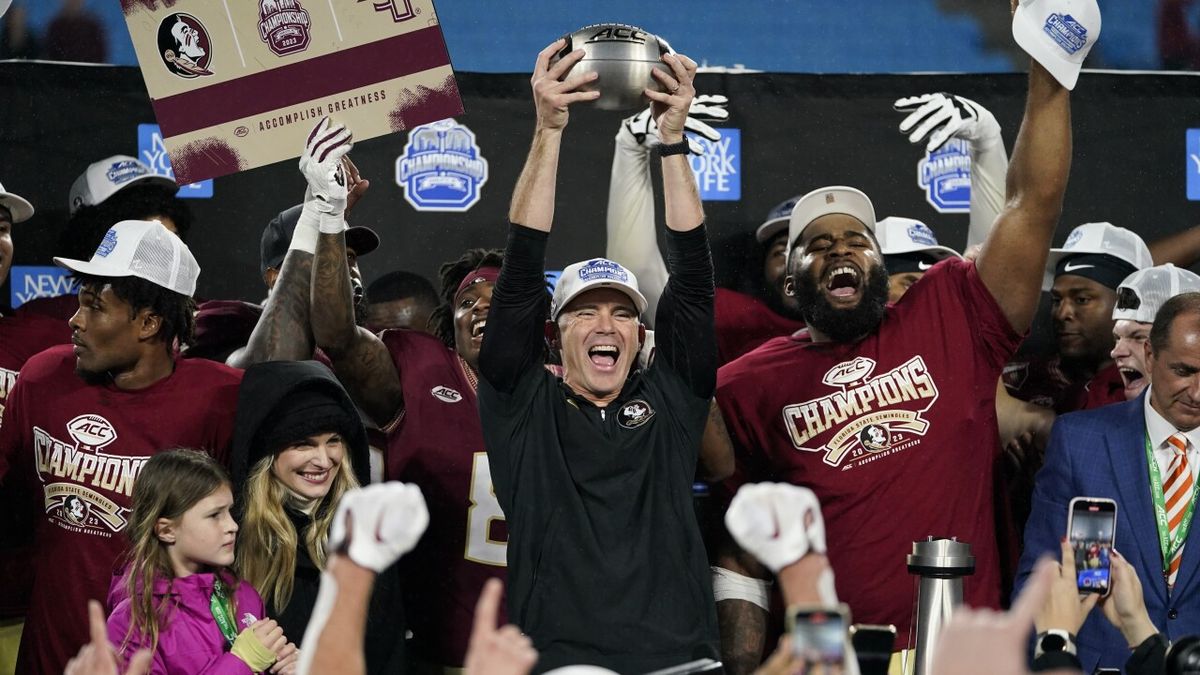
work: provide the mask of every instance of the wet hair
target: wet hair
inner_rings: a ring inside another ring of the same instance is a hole
[[[158,336],[165,344],[168,354],[173,353],[177,340],[180,347],[193,343],[196,305],[193,299],[138,277],[99,277],[75,272],[74,276],[82,286],[99,289],[108,283],[117,297],[130,305],[130,316],[131,320],[144,308],[162,318]]]
[[[125,220],[139,220],[159,215],[169,217],[174,223],[179,237],[186,243],[193,221],[192,213],[185,201],[180,199],[170,190],[160,185],[133,185],[117,192],[100,204],[93,206],[81,206],[71,217],[60,235],[57,249],[60,256],[80,260],[90,259],[108,230],[118,222]]]
[[[471,272],[481,267],[501,267],[504,253],[497,249],[472,248],[468,250],[457,260],[445,263],[440,268],[439,272],[441,304],[436,307],[430,317],[428,325],[434,335],[440,339],[448,348],[455,349],[454,309],[453,305],[454,297],[460,283]]]
[[[383,275],[371,283],[366,290],[367,302],[372,304],[412,298],[415,302],[431,311],[437,307],[440,301],[438,296],[432,284],[423,276],[403,270],[396,270]]]
[[[1169,343],[1171,326],[1178,317],[1183,314],[1191,314],[1200,320],[1200,292],[1187,292],[1175,296],[1166,301],[1158,311],[1156,315],[1150,331],[1149,340],[1153,354],[1157,354],[1168,347]]]

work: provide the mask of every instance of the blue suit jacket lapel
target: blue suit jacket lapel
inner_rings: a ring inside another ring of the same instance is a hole
[[[1116,531],[1116,548],[1123,553],[1138,572],[1144,587],[1149,587],[1166,602],[1166,590],[1162,575],[1162,559],[1149,483],[1149,473],[1145,455],[1145,420],[1143,410],[1143,397],[1114,407],[1120,407],[1120,412],[1111,418],[1112,427],[1109,433],[1104,435],[1114,473],[1114,479],[1121,497],[1119,508],[1123,511],[1132,531]]]

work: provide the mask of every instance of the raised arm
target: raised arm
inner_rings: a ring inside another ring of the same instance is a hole
[[[309,313],[309,288],[313,264],[313,252],[303,249],[303,240],[310,239],[315,230],[308,232],[298,223],[293,234],[293,242],[282,263],[280,273],[246,345],[234,351],[226,360],[227,365],[243,369],[256,363],[279,360],[303,360],[312,358],[314,344]]]
[[[1069,93],[1037,61],[1031,61],[1026,109],[1007,175],[1007,201],[976,262],[979,276],[997,302],[1013,329],[1021,333],[1029,328],[1038,303],[1050,242],[1060,216],[1070,168],[1072,148]]]
[[[606,220],[606,257],[626,267],[635,275],[639,283],[639,289],[647,299],[646,320],[648,327],[654,327],[650,320],[655,314],[658,302],[667,282],[668,273],[659,248],[654,219],[654,199],[650,166],[652,151],[649,134],[643,134],[641,143],[631,127],[645,117],[644,125],[649,125],[650,111],[646,110],[622,122],[616,137],[612,164]]]

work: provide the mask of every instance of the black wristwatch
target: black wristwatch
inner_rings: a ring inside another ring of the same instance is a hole
[[[1059,629],[1051,629],[1038,634],[1037,639],[1037,646],[1035,652],[1035,657],[1044,653],[1057,652],[1065,652],[1073,655],[1077,654],[1075,642],[1075,637],[1067,631]]]
[[[687,138],[685,136],[681,141],[671,144],[661,144],[657,146],[657,150],[660,157],[664,157],[672,155],[682,154],[686,154],[690,153],[690,146]]]

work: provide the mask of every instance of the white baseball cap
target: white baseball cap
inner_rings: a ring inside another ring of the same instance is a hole
[[[200,269],[193,255],[181,239],[157,221],[126,220],[118,223],[108,230],[89,262],[57,257],[53,259],[55,263],[74,272],[97,277],[139,277],[167,289],[189,297],[194,295]]]
[[[645,311],[647,304],[646,298],[639,291],[637,279],[633,273],[616,262],[603,258],[598,258],[571,264],[564,269],[555,286],[551,303],[551,319],[556,320],[561,312],[575,297],[588,290],[601,287],[614,288],[623,292],[633,300],[639,315]]]
[[[797,202],[802,199],[802,195],[796,195],[775,206],[767,215],[766,220],[756,229],[756,240],[760,243],[765,243],[781,231],[788,227],[792,211]]]
[[[6,191],[2,184],[0,184],[0,206],[7,208],[10,212],[13,224],[22,222],[29,219],[35,212],[34,208],[30,202],[18,195]]]
[[[1101,15],[1096,0],[1020,0],[1013,18],[1012,33],[1017,44],[1040,64],[1069,91],[1075,87],[1082,64],[1101,32]]]
[[[1200,277],[1188,270],[1179,268],[1169,263],[1136,271],[1125,279],[1117,289],[1117,301],[1112,314],[1112,320],[1129,320],[1149,324],[1153,322],[1158,311],[1167,300],[1182,293],[1200,291]]]
[[[176,192],[180,188],[173,179],[154,173],[151,168],[136,158],[124,155],[115,155],[90,165],[72,184],[69,195],[69,211],[72,215],[82,206],[92,206],[100,204],[121,190],[136,184],[156,184]]]
[[[789,257],[792,249],[805,228],[816,219],[829,214],[841,214],[848,215],[862,222],[872,233],[876,228],[876,220],[874,208],[869,198],[861,190],[844,186],[827,186],[807,193],[795,204],[789,220],[788,251]]]
[[[1043,290],[1049,290],[1053,285],[1056,269],[1060,261],[1067,257],[1084,254],[1107,255],[1130,264],[1136,271],[1153,266],[1153,261],[1150,251],[1140,236],[1130,230],[1104,222],[1083,224],[1073,229],[1062,247],[1051,249],[1048,256],[1043,285]],[[1072,273],[1069,262],[1064,273]]]
[[[886,256],[913,253],[925,253],[939,260],[951,257],[962,257],[958,252],[948,247],[940,245],[933,231],[923,222],[913,219],[893,216],[882,219],[877,224],[876,233],[882,254]]]

